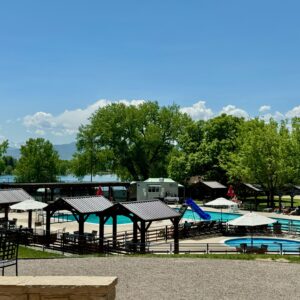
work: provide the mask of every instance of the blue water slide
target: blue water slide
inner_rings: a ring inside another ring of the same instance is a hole
[[[187,201],[185,201],[187,205],[191,207],[193,211],[199,215],[199,217],[205,220],[210,220],[211,218],[210,214],[207,213],[200,208],[193,200],[194,199],[189,198],[187,199],[185,200]]]

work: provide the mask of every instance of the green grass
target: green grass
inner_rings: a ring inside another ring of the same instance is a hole
[[[19,247],[19,252],[18,254],[19,258],[23,258],[38,259],[51,258],[55,258],[64,257],[63,255],[55,253],[45,251],[37,250],[28,247],[20,246]]]
[[[300,256],[296,256],[286,255],[283,256],[279,255],[272,255],[264,254],[266,255],[243,254],[181,254],[177,255],[151,254],[129,254],[125,257],[142,258],[174,258],[179,259],[183,258],[204,259],[217,259],[240,260],[255,260],[259,259],[276,261],[284,259],[285,260],[292,263],[300,263]],[[64,256],[60,254],[45,251],[37,250],[28,247],[20,246],[19,249],[19,258],[34,259],[59,258],[63,258]],[[90,257],[116,257],[114,256],[108,256],[101,254],[94,254],[96,255],[91,255],[73,256],[77,258]]]

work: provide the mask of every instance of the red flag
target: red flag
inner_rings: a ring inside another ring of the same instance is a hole
[[[103,191],[101,186],[99,184],[98,190],[97,188],[96,195],[99,196],[103,196]]]

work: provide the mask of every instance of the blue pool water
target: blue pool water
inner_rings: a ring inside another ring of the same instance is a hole
[[[288,226],[292,220],[292,222],[293,225],[300,226],[300,219],[298,220],[293,220],[281,218],[273,218],[283,225],[284,225]],[[229,221],[241,216],[241,214],[233,213],[222,213],[222,220],[225,222]],[[185,214],[184,213],[184,218],[190,219],[193,220],[201,220],[201,219],[197,214],[190,210],[187,210]],[[206,212],[209,213],[211,216],[211,220],[221,220],[221,213],[219,212]]]
[[[261,247],[262,244],[267,245],[268,245],[268,250],[271,251],[280,251],[280,244],[282,244],[282,250],[284,251],[299,252],[300,246],[300,241],[282,239],[262,238],[253,238],[253,245],[259,247]],[[246,243],[249,247],[251,244],[251,239],[249,238],[236,238],[228,240],[227,241],[226,239],[225,244],[233,247],[240,246],[241,243]]]
[[[195,213],[191,210],[187,210],[184,215],[183,218],[189,219],[192,221],[198,221],[202,219]],[[233,213],[222,213],[222,220],[225,222],[229,221],[238,217],[242,215],[241,214]],[[128,217],[122,216],[118,216],[117,219],[118,224],[126,224],[131,223],[131,221]],[[221,213],[219,212],[208,212],[211,216],[211,220],[221,220]],[[99,218],[95,215],[93,214],[88,217],[87,222],[98,224],[99,222]],[[287,226],[289,225],[290,220],[286,219],[278,218],[274,218],[280,223]],[[300,226],[300,220],[293,220],[293,225],[297,225]],[[110,218],[106,223],[106,225],[112,225],[112,218]],[[71,220],[75,220],[74,216],[69,214],[68,219]]]
[[[124,216],[117,216],[117,223],[120,224],[125,224],[132,223],[131,221],[128,217]],[[97,224],[99,224],[99,217],[94,214],[92,214],[87,218],[86,222]],[[62,219],[66,219],[70,220],[75,221],[75,219],[73,215],[69,215],[66,217],[61,216],[58,218]],[[112,218],[109,218],[105,225],[112,225]]]

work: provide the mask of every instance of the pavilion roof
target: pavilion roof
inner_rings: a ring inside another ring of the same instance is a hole
[[[26,200],[34,200],[34,198],[30,196],[27,192],[22,189],[0,189],[0,204],[11,204],[20,202]]]
[[[175,210],[170,207],[163,202],[159,200],[144,200],[146,201],[142,201],[124,202],[118,204],[122,207],[123,207],[133,214],[137,216],[139,218],[145,221],[151,221],[168,219],[175,218],[179,218],[180,214]]]
[[[101,212],[113,206],[113,203],[106,198],[102,196],[81,196],[79,197],[62,197],[57,200],[49,205],[45,210],[52,210],[56,208],[60,210],[61,209],[70,207],[82,214],[87,214]]]

